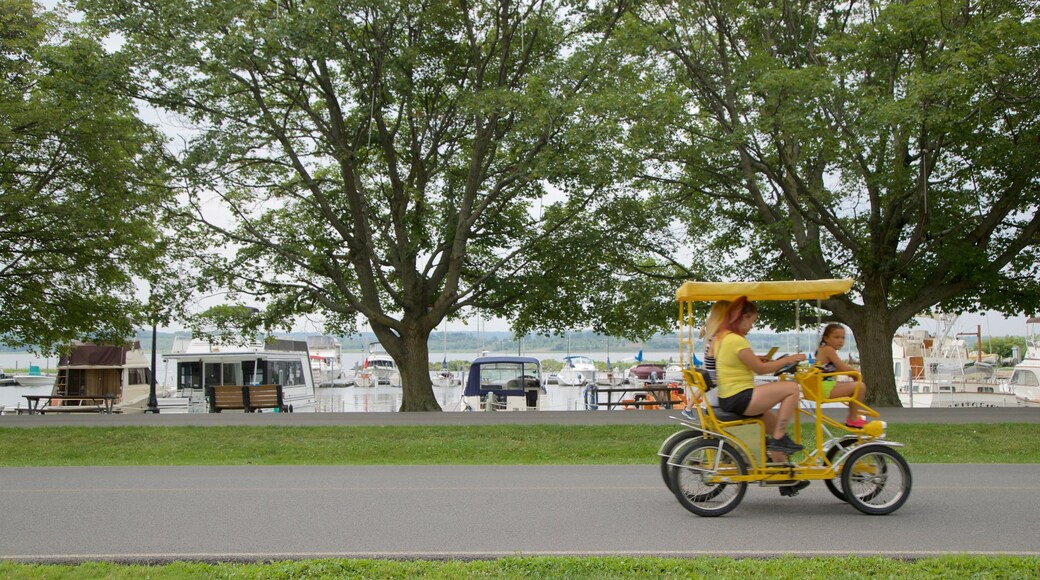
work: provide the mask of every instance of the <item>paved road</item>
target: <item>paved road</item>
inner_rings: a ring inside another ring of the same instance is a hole
[[[1040,491],[1040,465],[913,465],[914,489],[907,504],[889,517],[869,517],[834,499],[821,483],[814,484],[796,498],[781,498],[775,489],[752,487],[739,508],[723,518],[702,519],[683,510],[662,484],[657,466],[372,466],[0,468],[0,558],[37,561],[77,561],[103,559],[141,562],[331,557],[493,557],[516,554],[645,554],[670,555],[877,554],[913,556],[955,552],[1040,554],[1040,531],[1033,499]],[[60,416],[2,416],[0,428],[72,425],[350,425],[597,424],[669,424],[674,411],[635,412],[459,413],[376,413]],[[883,418],[890,422],[971,423],[1040,422],[1040,409],[883,409]]]
[[[1040,528],[1033,499],[1040,493],[1040,465],[914,465],[914,488],[907,504],[889,516],[866,516],[834,498],[819,482],[795,498],[781,498],[775,489],[752,487],[738,509],[721,518],[700,518],[683,510],[660,481],[657,466],[398,466],[11,468],[0,470],[0,559],[55,562],[101,559],[150,563],[174,560],[235,561],[329,557],[426,558],[482,558],[512,555],[662,555],[667,556],[813,554],[881,554],[910,557],[958,552],[1040,555]]]

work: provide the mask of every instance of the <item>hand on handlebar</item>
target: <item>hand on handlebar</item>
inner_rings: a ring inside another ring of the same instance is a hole
[[[783,363],[781,367],[775,371],[775,375],[779,376],[779,375],[793,372],[797,367],[798,363],[807,359],[806,354],[796,354],[790,355],[777,359]]]

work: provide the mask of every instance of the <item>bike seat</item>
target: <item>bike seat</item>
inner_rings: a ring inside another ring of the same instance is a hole
[[[727,411],[717,406],[713,406],[712,409],[717,420],[724,422],[728,422],[753,419],[757,419],[761,417],[761,415],[751,416],[745,416]]]

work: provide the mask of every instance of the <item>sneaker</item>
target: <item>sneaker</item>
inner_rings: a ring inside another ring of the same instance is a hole
[[[867,424],[867,420],[862,417],[858,417],[852,420],[848,420],[845,422],[845,426],[854,429],[861,429]]]
[[[790,439],[789,435],[786,434],[779,439],[767,438],[766,445],[767,450],[782,452],[787,454],[791,454],[803,451],[804,447],[796,443]]]
[[[692,421],[694,421],[698,420],[697,416],[690,410],[686,409],[684,409],[681,413],[682,416]]]
[[[799,491],[809,486],[811,481],[800,481],[792,485],[778,487],[782,497],[793,497],[798,495]]]

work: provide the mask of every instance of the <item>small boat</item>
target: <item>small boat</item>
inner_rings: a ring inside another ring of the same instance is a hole
[[[342,346],[339,340],[335,337],[324,335],[306,337],[306,341],[309,353],[314,381],[317,387],[326,387],[341,386],[336,383],[344,378],[342,366]]]
[[[434,386],[447,388],[448,387],[457,386],[461,384],[461,379],[454,373],[448,370],[441,370],[439,371],[431,371],[431,381]]]
[[[516,356],[483,356],[475,359],[471,364],[463,392],[462,405],[464,410],[539,410],[546,398],[541,396],[547,392],[540,379],[540,362],[537,358]]]
[[[658,365],[650,363],[641,363],[628,369],[627,374],[627,378],[630,382],[635,380],[655,383],[663,381],[665,376],[665,369]]]
[[[365,364],[369,377],[358,381],[359,386],[370,386],[387,385],[395,387],[401,387],[401,376],[394,359],[382,349],[379,343],[370,343],[368,349],[369,353],[366,359]],[[362,385],[361,382],[367,380],[375,382],[370,385]]]
[[[596,367],[594,361],[586,356],[575,355],[564,357],[564,366],[557,374],[558,381],[561,386],[579,386],[596,380]]]
[[[42,373],[39,366],[35,365],[30,365],[28,374],[21,374],[7,375],[3,378],[11,382],[11,384],[24,387],[45,387],[53,385],[56,379],[56,375]]]
[[[665,382],[683,382],[684,380],[682,366],[675,362],[669,361],[669,364],[664,369],[664,378]]]
[[[207,340],[176,338],[171,353],[162,356],[169,363],[174,363],[176,368],[176,390],[158,401],[160,413],[208,412],[207,387],[222,385],[258,385],[277,384],[282,386],[284,405],[291,411],[313,411],[316,405],[316,396],[308,347],[305,341],[286,339],[276,339],[265,342],[245,342],[228,345],[215,344]]]
[[[1016,399],[1020,405],[1033,407],[1040,406],[1040,333],[1032,331],[1032,325],[1040,325],[1040,317],[1035,317],[1027,320],[1026,351],[1022,360],[1015,365],[1009,383],[1009,387],[1015,395]]]

